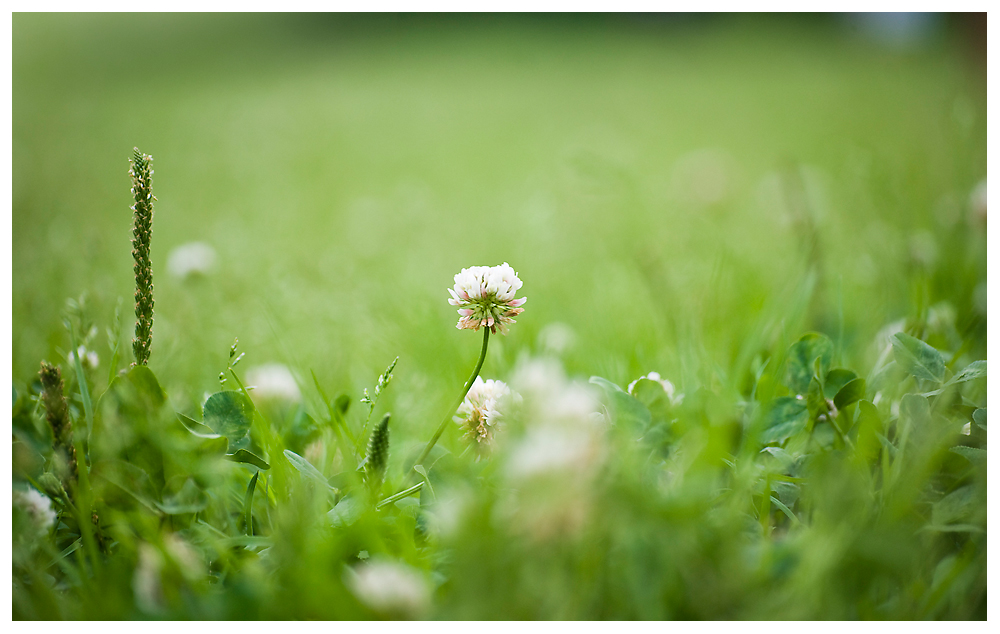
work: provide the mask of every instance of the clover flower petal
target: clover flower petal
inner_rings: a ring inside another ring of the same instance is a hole
[[[459,319],[456,327],[460,329],[470,329],[478,331],[480,327],[489,327],[493,335],[497,333],[506,334],[508,324],[515,323],[514,317],[522,312],[526,297],[516,298],[516,292],[523,286],[514,269],[505,262],[501,265],[491,267],[483,266],[475,266],[464,269],[454,277],[455,285],[447,290],[451,296],[448,303],[458,307]]]

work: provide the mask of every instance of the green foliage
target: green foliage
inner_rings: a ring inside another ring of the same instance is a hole
[[[456,29],[429,17],[419,29],[369,18],[73,16],[14,14],[13,231],[12,618],[89,620],[634,619],[982,619],[986,617],[986,240],[973,189],[986,169],[986,97],[959,21],[928,48],[900,55],[840,34],[829,22],[728,17],[692,30],[598,16],[552,27],[528,20]],[[523,397],[502,417],[489,451],[467,451],[448,406],[477,353],[475,338],[456,329],[442,290],[459,267],[505,260],[518,264],[530,303],[516,325],[481,355],[474,374],[505,381]],[[125,196],[109,168],[133,137],[161,148],[172,188],[151,249],[152,197],[149,157],[135,156],[136,366],[120,374],[116,298],[129,294],[128,250],[118,247]],[[152,263],[195,238],[215,246],[219,266],[212,275],[157,278],[157,354],[148,365],[152,326]],[[245,387],[234,368],[276,360],[313,379],[298,398]],[[131,38],[145,53],[133,60],[91,43]],[[61,388],[36,373],[42,357],[60,374]],[[60,477],[69,451],[78,455],[79,479]],[[83,288],[93,294],[59,313],[60,301]],[[394,411],[391,448],[387,415],[370,431],[375,408]],[[354,45],[375,32],[385,41],[361,51]],[[355,51],[329,65],[331,46]],[[120,96],[144,94],[141,110]],[[92,343],[106,328],[107,352]],[[79,352],[102,352],[99,364]]]
[[[829,367],[833,356],[833,343],[827,336],[817,333],[809,333],[804,335],[789,349],[785,363],[785,383],[795,393],[804,394],[808,391],[811,378],[814,374],[814,367],[817,361],[824,372]]]
[[[244,393],[235,391],[223,391],[210,396],[204,406],[204,424],[216,433],[227,438],[231,446],[235,445],[244,439],[250,430],[254,411],[253,405]]]
[[[917,378],[939,383],[944,380],[945,370],[945,360],[939,352],[924,342],[904,333],[897,333],[892,340],[893,350],[897,363],[905,370]]]

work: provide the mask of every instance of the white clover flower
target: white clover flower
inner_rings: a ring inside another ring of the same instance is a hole
[[[211,246],[203,242],[190,242],[178,246],[171,250],[168,256],[167,267],[169,272],[176,278],[183,279],[195,275],[205,275],[213,270],[216,260],[216,252]]]
[[[536,424],[549,423],[560,423],[574,425],[581,421],[593,419],[600,410],[599,402],[592,386],[567,379],[560,363],[554,359],[526,359],[520,361],[514,373],[512,382],[518,391],[523,394],[528,403],[526,416],[528,420]]]
[[[141,609],[147,612],[156,612],[161,609],[163,600],[161,578],[161,571],[164,565],[163,555],[149,543],[144,542],[139,545],[138,556],[138,562],[133,574],[132,584],[133,594],[136,602]]]
[[[80,345],[76,351],[70,351],[67,356],[67,362],[71,364],[75,363],[75,359],[79,356],[82,365],[84,369],[94,369],[98,367],[99,363],[99,355],[94,351],[88,350],[84,345]]]
[[[513,450],[507,465],[507,473],[513,480],[524,480],[549,474],[583,474],[589,471],[599,460],[601,453],[600,439],[591,423],[582,421],[578,427],[558,424],[546,424],[530,429],[525,437]]]
[[[503,418],[509,409],[520,397],[515,393],[502,381],[490,379],[485,381],[478,376],[458,410],[453,420],[465,431],[464,437],[468,440],[476,442],[479,449],[483,450],[493,445],[496,432],[500,429]]]
[[[249,368],[246,375],[248,386],[253,386],[253,396],[262,400],[279,400],[297,402],[301,400],[301,392],[295,379],[288,367],[279,363],[270,363]]]
[[[373,610],[387,616],[402,618],[415,618],[424,613],[429,606],[431,598],[430,588],[423,576],[411,567],[391,561],[377,560],[357,566],[348,573],[347,584],[357,599]]]
[[[452,297],[448,303],[459,307],[458,312],[461,316],[457,324],[458,329],[470,329],[478,331],[479,327],[488,327],[494,335],[498,332],[506,334],[507,324],[515,323],[513,317],[523,312],[522,305],[526,302],[526,298],[515,298],[516,292],[523,286],[515,271],[506,262],[501,265],[492,267],[480,266],[465,268],[454,277],[455,284],[453,289],[447,289]]]
[[[49,498],[32,487],[25,490],[14,489],[12,495],[13,503],[22,509],[31,519],[40,534],[46,534],[54,524],[57,517]]]
[[[600,462],[603,454],[602,442],[603,418],[600,414],[600,404],[591,386],[567,379],[559,362],[550,359],[522,362],[515,373],[514,382],[526,395],[525,419],[529,427],[523,439],[513,447],[507,466],[508,475],[514,479],[523,479],[543,474],[560,472],[578,475],[591,472]]]

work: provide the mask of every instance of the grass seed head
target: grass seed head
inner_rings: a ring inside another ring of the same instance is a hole
[[[152,179],[151,156],[139,152],[138,148],[134,148],[134,155],[130,162],[131,166],[129,173],[133,181],[132,190],[135,201],[131,208],[133,212],[133,253],[136,288],[135,293],[135,306],[136,324],[133,350],[136,365],[146,365],[150,354],[152,335],[154,300],[150,252],[153,211],[152,201],[156,200],[151,191]]]
[[[386,413],[373,430],[369,440],[365,470],[369,487],[375,492],[381,487],[387,465],[389,446],[389,428],[390,414]]]

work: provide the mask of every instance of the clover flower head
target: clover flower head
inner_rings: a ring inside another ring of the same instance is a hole
[[[247,370],[247,383],[254,387],[253,396],[265,400],[296,402],[301,401],[301,393],[293,375],[288,367],[279,363],[268,363],[263,365],[255,366]]]
[[[359,601],[377,613],[397,619],[402,618],[419,618],[430,607],[431,593],[428,583],[418,571],[406,565],[388,560],[377,560],[354,567],[347,572],[347,585]]]
[[[482,450],[492,446],[495,438],[495,434],[500,428],[504,417],[511,406],[519,397],[503,381],[490,379],[485,381],[478,376],[465,399],[458,409],[454,419],[465,432],[464,438],[476,442],[478,448]]]
[[[46,534],[55,523],[56,515],[49,498],[32,487],[26,490],[14,489],[12,495],[13,503],[20,508],[28,515],[40,534]]]
[[[70,364],[74,364],[78,354],[81,361],[82,367],[85,369],[95,369],[99,364],[99,357],[97,353],[87,349],[85,345],[80,345],[76,351],[70,351],[67,356],[67,362]]]
[[[460,329],[470,329],[478,331],[479,327],[489,327],[493,335],[497,333],[506,334],[508,324],[515,323],[513,317],[523,312],[522,306],[526,301],[526,297],[515,298],[516,292],[521,288],[522,284],[515,271],[506,262],[501,265],[491,267],[479,266],[464,268],[454,278],[455,284],[453,289],[447,289],[452,296],[448,303],[459,307],[458,311],[460,318],[456,327]]]
[[[662,378],[658,372],[653,371],[633,381],[628,385],[627,392],[635,397],[636,394],[635,389],[638,383],[643,380],[647,380],[660,385],[665,393],[668,400],[675,405],[681,402],[683,398],[683,394],[675,394],[675,387],[669,380]]]
[[[167,267],[171,275],[179,279],[184,279],[198,275],[206,275],[214,269],[216,261],[216,253],[212,246],[203,242],[190,242],[178,246],[171,250],[168,256]]]

